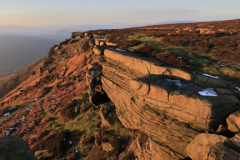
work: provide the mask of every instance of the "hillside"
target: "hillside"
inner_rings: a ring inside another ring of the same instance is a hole
[[[59,43],[57,42],[59,41],[45,38],[31,36],[27,36],[7,35],[0,35],[0,77],[6,76],[15,73],[21,69],[23,67],[41,58],[48,53],[49,49],[52,45]]]
[[[38,159],[87,160],[100,160],[109,159],[132,160],[136,159],[141,160],[155,159],[164,160],[190,159],[197,160],[209,159],[220,160],[239,159],[240,155],[239,145],[240,137],[240,100],[239,53],[240,20],[232,20],[230,21],[172,24],[121,29],[101,30],[91,30],[87,32],[73,32],[70,38],[53,46],[45,57],[27,68],[27,76],[0,101],[0,136],[20,136],[26,141],[32,151]]]

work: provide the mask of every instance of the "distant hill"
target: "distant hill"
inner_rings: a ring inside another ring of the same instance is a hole
[[[30,36],[5,35],[0,35],[0,77],[9,75],[15,73],[15,72],[20,70],[23,66],[27,65],[37,60],[47,54],[51,46],[58,43],[58,41],[56,40],[46,38]]]

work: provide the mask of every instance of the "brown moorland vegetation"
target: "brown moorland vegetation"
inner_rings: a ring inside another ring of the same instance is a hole
[[[0,136],[21,136],[27,143],[34,152],[47,150],[52,159],[70,159],[74,160],[93,159],[135,159],[135,154],[130,146],[138,138],[140,147],[147,147],[151,137],[136,128],[134,129],[125,128],[118,117],[119,113],[117,107],[108,112],[104,118],[99,115],[102,105],[94,105],[90,102],[92,86],[88,86],[86,79],[86,73],[89,67],[93,66],[98,70],[105,69],[101,65],[109,60],[103,56],[96,56],[92,50],[93,46],[91,41],[80,36],[72,43],[63,44],[59,46],[51,48],[49,54],[42,59],[23,69],[20,73],[4,79],[1,79],[0,84],[3,88],[2,95],[5,98],[0,101]],[[117,48],[132,50],[136,53],[163,62],[163,66],[173,66],[188,69],[189,72],[198,71],[206,73],[212,73],[225,76],[237,84],[240,72],[240,68],[237,57],[239,56],[239,26],[240,20],[215,22],[161,25],[120,29],[88,31],[107,36],[112,42],[117,43]],[[172,122],[179,128],[186,126],[190,130],[192,126],[177,120],[173,121],[163,113],[164,116],[158,120],[163,120],[168,126],[168,121]],[[102,145],[107,143],[111,145],[114,149],[109,152],[103,149]],[[146,122],[142,122],[137,119],[140,125],[151,127]],[[97,90],[103,93],[102,86],[98,86]],[[148,112],[160,115],[157,111],[152,110]],[[199,133],[204,131],[192,129]],[[168,147],[164,143],[161,147]],[[133,104],[136,99],[131,99]],[[103,123],[107,121],[107,127]],[[191,136],[186,134],[187,138]],[[112,70],[110,74],[114,74]]]

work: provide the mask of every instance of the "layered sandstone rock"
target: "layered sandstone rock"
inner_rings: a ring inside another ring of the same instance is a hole
[[[117,114],[123,125],[128,128],[141,130],[149,136],[148,144],[142,145],[136,140],[133,145],[135,149],[134,153],[137,155],[138,159],[150,159],[154,157],[159,157],[159,159],[180,159],[188,156],[185,150],[189,143],[203,130],[216,130],[220,124],[224,123],[228,115],[237,110],[239,106],[239,101],[231,91],[236,87],[228,82],[218,79],[172,67],[166,66],[159,62],[149,58],[139,56],[131,52],[110,48],[104,50],[104,54],[105,60],[102,64],[102,78],[101,76],[102,87],[116,107]]]
[[[214,145],[215,143],[220,142],[225,142],[227,138],[223,136],[212,134],[206,134],[202,133],[204,134],[199,134],[188,146],[186,149],[188,155],[194,160],[205,160],[207,159],[210,147]]]
[[[231,114],[230,114],[226,120],[228,125],[228,129],[233,132],[239,132],[240,130],[240,110],[239,110],[235,112]]]
[[[236,135],[236,136],[229,139],[223,136],[212,134],[200,134],[188,145],[187,150],[186,148],[187,153],[192,160],[238,160],[240,157],[239,146],[240,148],[239,141],[239,135]]]

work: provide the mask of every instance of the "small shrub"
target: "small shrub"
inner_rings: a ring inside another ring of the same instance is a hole
[[[101,146],[99,145],[98,145],[91,150],[88,157],[87,156],[87,160],[94,160],[92,159],[96,160],[109,159],[117,159],[117,158],[121,151],[122,150],[121,145],[121,140],[118,138],[117,137],[106,134],[102,136],[101,135],[101,139],[98,139],[103,143],[107,142],[111,144],[114,149],[113,150],[108,152],[103,150]]]
[[[35,145],[32,149],[33,153],[35,153],[37,151],[44,150],[48,150],[49,153],[53,155],[53,157],[60,159],[60,158],[64,156],[64,153],[67,148],[69,143],[67,143],[68,141],[68,136],[69,136],[67,131],[63,130],[61,130],[61,131],[54,134],[50,135],[44,139],[40,141],[36,144]]]
[[[108,113],[108,115],[106,119],[108,120],[111,125],[113,125],[117,123],[121,123],[117,116],[116,112],[114,111],[110,111],[112,112]]]
[[[142,43],[140,42],[142,41],[136,40],[123,40],[119,42],[118,45],[120,48],[125,49],[130,48],[128,47],[136,46]]]
[[[96,128],[100,128],[101,126],[101,120],[99,120],[96,125]]]
[[[95,140],[94,137],[95,136],[87,136],[89,137],[85,137],[81,142],[82,145],[85,146],[86,146],[91,143]]]
[[[36,73],[37,72],[33,71],[32,70],[31,75],[35,75]]]
[[[153,48],[150,46],[143,46],[139,48],[138,48],[133,52],[135,52],[139,54],[141,54],[145,56],[148,56],[155,57],[155,56],[158,51],[158,50]]]
[[[79,138],[80,140],[81,132],[80,131],[76,131],[74,135],[74,139],[78,140]]]
[[[61,110],[60,115],[65,118],[69,120],[73,118],[74,116],[73,110],[75,105],[76,105],[77,101],[75,99],[71,101]]]
[[[75,160],[77,155],[75,148],[71,148],[67,153],[67,158],[65,159],[70,160]]]
[[[166,52],[166,54],[160,54],[155,57],[161,61],[174,66],[177,67],[187,69],[193,69],[193,66],[191,65],[189,65],[181,59],[177,57],[177,56],[170,52]]]

